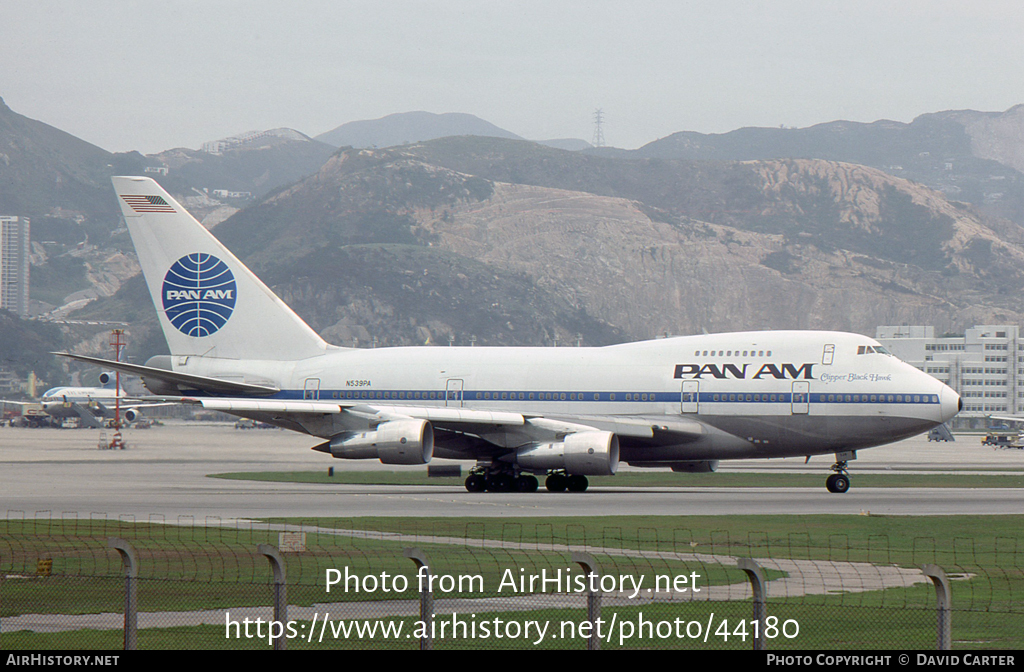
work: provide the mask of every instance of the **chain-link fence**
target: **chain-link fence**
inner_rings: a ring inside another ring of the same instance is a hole
[[[5,649],[428,648],[655,648],[807,650],[970,648],[1020,648],[1024,642],[1024,582],[1016,538],[996,538],[984,547],[967,538],[937,544],[934,539],[869,536],[854,543],[843,535],[824,536],[710,533],[549,524],[407,524],[407,529],[354,529],[355,521],[268,524],[218,520],[147,520],[9,514],[0,524],[0,647]]]

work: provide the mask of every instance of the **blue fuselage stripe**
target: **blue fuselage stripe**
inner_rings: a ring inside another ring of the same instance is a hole
[[[510,401],[543,402],[671,403],[693,403],[694,399],[685,392],[602,392],[550,391],[541,392],[511,391],[462,391],[462,401],[478,403]],[[321,389],[316,391],[304,390],[284,390],[268,399],[315,399],[323,401],[361,401],[414,402],[447,401],[458,401],[460,392],[441,390],[372,390],[358,391]],[[939,404],[938,394],[855,394],[797,393],[796,403],[823,404]],[[794,404],[794,393],[738,392],[702,392],[698,396],[697,402],[701,404],[747,403]]]

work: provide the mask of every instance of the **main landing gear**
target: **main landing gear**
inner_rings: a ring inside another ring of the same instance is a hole
[[[548,476],[545,482],[546,489],[551,492],[585,492],[589,486],[589,482],[585,475],[569,475],[562,472],[554,472]]]
[[[515,473],[485,469],[474,469],[465,480],[465,486],[468,492],[534,492],[538,490],[539,484],[537,478],[529,474],[520,474],[516,477]]]
[[[539,488],[539,480],[534,476],[527,473],[521,473],[517,474],[511,471],[493,469],[481,467],[475,467],[465,480],[465,486],[468,492],[519,492],[523,493],[536,492]],[[562,471],[550,472],[545,481],[545,488],[551,492],[585,492],[589,486],[589,480],[583,475],[569,475]]]
[[[850,486],[850,480],[847,471],[847,461],[843,460],[838,460],[831,468],[834,473],[827,478],[826,483],[827,490],[831,493],[843,493],[847,492]]]

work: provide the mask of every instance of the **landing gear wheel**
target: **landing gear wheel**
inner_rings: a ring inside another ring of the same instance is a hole
[[[513,484],[513,480],[509,475],[503,474],[493,474],[486,480],[486,487],[489,492],[508,492],[512,490]]]
[[[573,475],[568,477],[567,482],[567,489],[571,492],[585,492],[589,486],[589,481],[585,476],[579,475]]]
[[[470,474],[465,481],[465,486],[467,491],[475,493],[482,492],[486,489],[486,481],[483,476],[476,474]]]
[[[534,492],[538,490],[539,484],[538,479],[531,475],[524,474],[516,478],[514,485],[516,491],[524,493]]]
[[[850,486],[849,478],[845,474],[838,473],[830,475],[826,482],[826,486],[829,492],[834,493],[843,493],[847,492]]]
[[[556,473],[548,476],[545,482],[546,489],[551,492],[561,492],[565,491],[568,485],[566,475]]]

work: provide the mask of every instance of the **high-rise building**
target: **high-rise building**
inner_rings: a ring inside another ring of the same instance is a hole
[[[0,216],[0,309],[7,309],[23,317],[28,315],[29,307],[30,230],[30,222],[28,218],[15,216]]]

